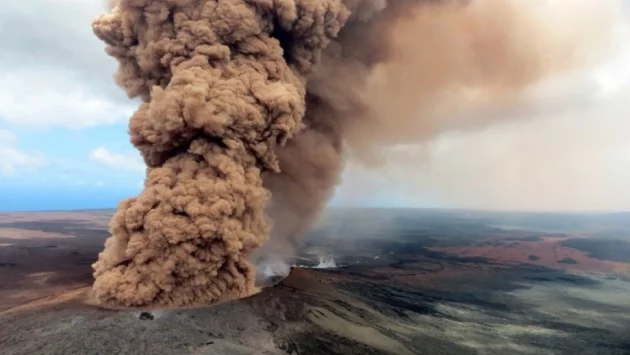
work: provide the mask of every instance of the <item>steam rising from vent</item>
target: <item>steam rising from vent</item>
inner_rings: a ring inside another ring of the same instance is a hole
[[[319,263],[315,266],[312,268],[325,269],[331,268],[335,268],[338,266],[337,265],[333,257],[329,256],[327,257],[320,257],[319,259]]]
[[[264,280],[266,279],[270,279],[274,277],[284,277],[288,276],[291,267],[286,263],[280,259],[276,259],[271,261],[260,263],[257,267],[262,274],[259,278]]]
[[[255,264],[268,255],[290,256],[332,195],[346,158],[376,165],[388,147],[399,143],[425,141],[446,130],[475,127],[490,122],[483,115],[467,117],[464,112],[484,112],[518,102],[530,85],[582,62],[604,35],[606,17],[589,8],[579,26],[558,20],[571,5],[551,7],[540,12],[541,2],[501,0],[445,1],[315,0],[117,0],[110,12],[93,21],[94,33],[107,44],[107,52],[121,63],[115,78],[131,98],[138,97],[144,101],[130,119],[129,132],[133,145],[140,151],[148,167],[144,191],[138,196],[121,202],[111,224],[111,235],[94,266],[94,294],[100,301],[111,306],[154,307],[203,305],[246,296],[255,292]]]

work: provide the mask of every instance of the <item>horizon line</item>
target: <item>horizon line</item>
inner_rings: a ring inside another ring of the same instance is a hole
[[[472,212],[501,213],[512,214],[516,213],[533,214],[539,213],[548,214],[572,214],[579,215],[588,214],[592,215],[597,214],[623,214],[630,213],[630,210],[548,210],[542,209],[538,210],[534,209],[502,209],[480,208],[444,207],[424,207],[402,206],[385,206],[381,207],[377,206],[327,206],[324,211],[337,209],[370,210],[417,210],[432,211],[455,212]],[[86,212],[109,211],[116,211],[118,207],[103,207],[99,208],[73,208],[69,209],[11,210],[0,209],[0,213],[21,213],[62,212]]]

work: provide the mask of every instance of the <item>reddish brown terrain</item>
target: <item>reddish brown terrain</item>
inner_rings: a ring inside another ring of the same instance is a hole
[[[539,241],[521,241],[509,243],[501,243],[500,239],[491,241],[490,245],[472,246],[432,247],[428,249],[468,257],[480,257],[489,259],[496,263],[509,265],[514,264],[526,263],[543,266],[575,271],[613,273],[630,274],[630,263],[597,259],[586,252],[563,246],[562,242],[578,237],[544,237]],[[574,259],[576,263],[559,262],[558,261]]]
[[[34,212],[30,213],[0,213],[0,312],[22,305],[57,297],[70,291],[89,288],[92,282],[91,267],[107,236],[107,226],[111,213],[77,212]]]

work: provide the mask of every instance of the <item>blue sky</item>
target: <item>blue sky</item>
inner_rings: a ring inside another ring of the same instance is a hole
[[[348,205],[529,209],[630,210],[630,110],[627,103],[630,91],[630,23],[626,13],[620,13],[614,26],[613,45],[606,58],[593,67],[542,85],[529,102],[529,118],[471,132],[451,132],[419,146],[401,146],[389,151],[385,164],[375,169],[349,163],[333,203]],[[92,34],[91,20],[105,9],[105,0],[29,0],[5,4],[0,15],[0,84],[0,210],[73,209],[115,207],[119,200],[139,194],[145,170],[139,155],[127,140],[127,120],[139,102],[130,100],[112,79],[117,64],[104,53],[104,45]]]
[[[16,157],[14,163],[3,168],[0,177],[0,210],[67,209],[114,207],[121,198],[133,196],[140,191],[144,176],[142,163],[139,155],[135,153],[128,142],[125,122],[82,129],[72,129],[56,127],[38,129],[15,128],[8,130],[0,126],[0,132],[10,132],[15,144],[10,148],[25,155],[22,159]]]

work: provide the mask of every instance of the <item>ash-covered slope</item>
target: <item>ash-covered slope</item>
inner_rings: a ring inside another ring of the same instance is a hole
[[[334,275],[314,270],[294,268],[286,278],[277,284],[245,299],[224,303],[208,308],[167,310],[143,312],[110,310],[82,304],[79,299],[86,297],[87,288],[83,294],[58,295],[59,303],[50,298],[0,314],[0,322],[13,326],[0,328],[0,342],[3,354],[66,354],[70,353],[93,354],[101,353],[208,354],[414,354],[406,345],[381,331],[372,322],[370,306],[358,302],[332,284]],[[352,313],[361,309],[364,315]]]
[[[558,271],[535,270],[538,277],[547,276],[545,283],[523,280],[523,271],[477,271],[476,276],[470,274],[464,279],[445,279],[439,283],[403,284],[371,276],[368,267],[338,270],[293,269],[285,280],[250,297],[205,308],[152,311],[118,311],[99,308],[80,302],[90,287],[85,287],[83,294],[75,290],[0,313],[0,324],[11,324],[0,328],[0,348],[2,354],[130,354],[139,353],[162,354],[316,354],[521,354],[544,353],[567,354],[584,353],[608,355],[626,354],[630,347],[626,339],[630,310],[619,295],[630,293],[630,283],[619,280],[596,279],[576,283],[577,275],[568,283],[557,277]],[[575,314],[565,311],[587,305],[588,313]]]

